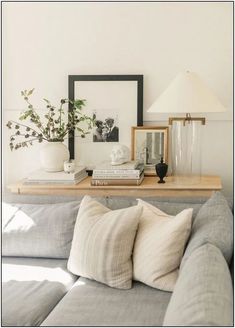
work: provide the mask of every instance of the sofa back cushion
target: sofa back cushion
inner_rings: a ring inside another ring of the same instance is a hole
[[[233,216],[230,208],[226,200],[223,195],[219,192],[215,192],[207,202],[202,206],[193,222],[191,234],[184,256],[180,265],[184,265],[187,259],[192,253],[196,249],[202,245],[207,243],[211,243],[219,248],[227,261],[229,263],[231,259],[233,251]]]
[[[35,257],[54,258],[68,258],[72,240],[74,227],[80,203],[81,202],[75,201],[75,202],[52,204],[11,204],[3,203],[3,214],[2,227],[3,231],[2,238],[2,256],[8,256]]]
[[[208,199],[202,199],[194,198],[196,199],[176,197],[169,198],[161,197],[163,198],[153,197],[144,197],[141,199],[156,207],[169,215],[174,216],[180,212],[184,210],[189,208],[193,208],[193,214],[192,218],[194,219],[203,204]],[[124,208],[135,205],[139,202],[136,198],[127,196],[123,197],[118,197],[112,196],[106,198],[106,206],[112,210]]]
[[[231,278],[227,264],[220,250],[216,246],[209,244],[205,244],[193,251],[183,267],[181,267],[178,279],[165,315],[163,326],[214,326],[232,326],[233,322],[233,294]]]

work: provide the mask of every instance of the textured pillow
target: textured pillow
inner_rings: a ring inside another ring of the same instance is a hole
[[[220,250],[212,244],[206,244],[196,249],[190,256],[183,267],[180,271],[179,277],[165,315],[163,326],[184,326],[188,327],[197,326],[209,326],[213,327],[218,326],[233,326],[233,290],[231,278],[227,264]]]
[[[142,208],[138,206],[129,207],[129,208],[112,211],[95,200],[88,196],[85,196],[81,203],[75,226],[71,250],[68,263],[68,270],[77,275],[96,280],[109,286],[122,289],[127,289],[131,288],[132,282],[132,264],[131,257],[135,238],[140,216],[142,212]]]
[[[184,248],[191,230],[192,209],[185,209],[174,217],[168,215],[161,211],[157,208],[146,202],[139,200],[138,203],[143,209],[135,242],[133,254],[133,275],[134,279],[142,282],[152,287],[167,291],[172,291],[176,282],[178,275],[178,268],[183,254]]]
[[[81,202],[74,202],[42,205],[40,204],[11,204],[3,203],[2,234],[2,256],[8,256],[35,257],[56,258],[68,258],[72,240],[74,227],[80,203]]]
[[[233,216],[229,206],[226,200],[223,195],[219,192],[215,192],[207,202],[202,206],[197,215],[193,223],[191,235],[184,256],[182,260],[182,266],[195,249],[206,243],[210,243],[216,246],[220,249],[228,263],[230,262],[232,256],[233,250]]]

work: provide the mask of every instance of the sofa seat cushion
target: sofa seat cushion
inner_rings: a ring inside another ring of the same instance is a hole
[[[77,279],[77,277],[68,272],[66,268],[67,262],[68,261],[59,259],[25,258],[3,257],[2,268],[2,326],[38,326],[47,316],[64,295],[72,286]]]
[[[83,278],[79,278],[73,287],[58,304],[53,310],[42,324],[42,326],[131,326],[161,326],[168,303],[172,294],[168,292],[161,291],[138,282],[134,282],[132,289],[124,290],[114,289],[100,283]]]

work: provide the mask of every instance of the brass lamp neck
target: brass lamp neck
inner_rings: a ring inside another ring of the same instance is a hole
[[[200,121],[202,125],[205,125],[206,121],[206,119],[201,117],[200,118],[198,117],[194,118],[196,117],[191,117],[190,113],[186,113],[186,117],[170,117],[169,120],[168,124],[171,125],[173,124],[173,121],[183,121],[183,125],[185,125],[186,122],[189,123],[193,121]]]

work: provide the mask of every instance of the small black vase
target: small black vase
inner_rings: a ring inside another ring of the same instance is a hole
[[[165,183],[165,181],[163,179],[166,175],[167,174],[168,166],[167,164],[163,162],[163,157],[161,157],[161,159],[160,163],[159,163],[155,165],[156,173],[160,179],[158,182],[159,183]]]

